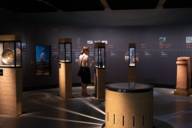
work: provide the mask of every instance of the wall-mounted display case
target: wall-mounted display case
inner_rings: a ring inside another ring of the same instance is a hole
[[[40,76],[47,76],[51,75],[51,46],[49,45],[40,44],[36,44],[35,47],[35,75]]]
[[[18,40],[15,40],[11,41],[13,40],[5,41],[1,40],[0,43],[0,67],[4,68],[17,67],[21,67],[22,65],[22,42]]]
[[[129,66],[132,67],[136,66],[136,45],[134,43],[130,43],[129,46]]]
[[[105,68],[106,66],[106,56],[105,43],[99,42],[95,42],[94,45],[94,50],[95,62],[95,66],[98,68]]]
[[[63,39],[59,39],[59,61],[65,63],[71,63],[72,61],[72,39],[70,38],[61,38]]]

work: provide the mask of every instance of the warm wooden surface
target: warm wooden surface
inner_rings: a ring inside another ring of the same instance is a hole
[[[177,66],[176,82],[176,90],[174,94],[179,95],[185,95],[183,96],[187,95],[186,96],[190,94],[190,91],[189,91],[191,84],[191,62],[190,57],[178,57],[176,62]]]
[[[0,93],[0,114],[3,114],[12,116],[16,116],[21,114],[22,112],[21,106],[22,104],[22,69],[20,68],[4,68],[3,71],[3,76],[0,76]]]
[[[59,82],[60,92],[60,96],[66,100],[67,99],[73,97],[71,96],[72,94],[72,80],[71,67],[71,63],[60,63],[59,74]]]
[[[105,119],[106,127],[104,128],[152,128],[153,126],[153,91],[148,91],[140,93],[136,92],[137,93],[124,93],[116,91],[113,91],[106,89],[105,109],[106,114]]]
[[[105,96],[105,69],[101,68],[96,68],[96,81],[97,87],[96,85],[97,89],[96,87],[97,96],[97,100],[98,99],[104,100]]]

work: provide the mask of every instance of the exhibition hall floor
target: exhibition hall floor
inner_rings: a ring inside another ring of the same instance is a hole
[[[93,96],[87,97],[80,97],[80,87],[73,87],[73,97],[71,100],[64,102],[58,95],[58,89],[52,89],[33,91],[28,91],[24,92],[23,97],[23,113],[20,117],[16,118],[10,117],[4,115],[0,115],[0,128],[100,128],[104,122],[104,102],[96,100]],[[154,122],[155,128],[192,128],[192,97],[177,96],[173,95],[173,89],[154,88]],[[88,87],[90,95],[94,93],[94,89],[93,86]]]

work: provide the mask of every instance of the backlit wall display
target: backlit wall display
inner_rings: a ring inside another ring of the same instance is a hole
[[[36,66],[35,74],[38,75],[50,75],[51,71],[50,56],[50,47],[49,45],[45,45],[39,44],[41,45],[36,45],[35,48],[35,68]]]
[[[161,49],[166,48],[167,48],[166,39],[166,37],[159,37],[159,46]]]
[[[165,43],[166,41],[166,37],[159,37],[159,42],[161,43]]]
[[[168,49],[168,47],[169,49],[171,45],[169,44],[171,43],[167,43],[167,38],[165,36],[161,36],[159,37],[159,41],[160,55],[163,57],[168,56],[168,51],[167,53]]]
[[[186,36],[186,43],[192,43],[192,36]]]
[[[192,36],[186,36],[185,42],[186,44],[186,48],[192,48]]]

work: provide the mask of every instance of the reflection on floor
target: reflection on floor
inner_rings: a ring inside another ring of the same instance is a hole
[[[96,100],[94,97],[80,97],[80,88],[76,86],[73,90],[73,99],[64,102],[58,95],[58,89],[50,89],[46,90],[32,91],[24,92],[23,99],[23,109],[24,113],[18,118],[13,118],[1,115],[0,116],[0,128],[41,128],[39,127],[46,128],[100,128],[104,122],[104,118],[105,114],[104,109],[104,102]],[[169,89],[155,88],[154,91],[154,123],[157,128],[192,128],[192,97],[173,96],[173,89]],[[94,94],[94,89],[91,85],[89,88],[89,94]]]

